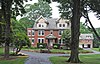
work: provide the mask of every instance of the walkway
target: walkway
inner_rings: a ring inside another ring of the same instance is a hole
[[[56,56],[69,56],[69,54],[53,54],[43,53],[29,52],[25,51],[21,51],[21,52],[26,54],[30,57],[26,59],[25,64],[53,64],[49,61],[49,57]],[[100,54],[100,52],[95,51],[91,49],[84,49],[86,50],[90,50],[94,52],[95,53],[82,54],[80,55],[85,55],[96,54]]]
[[[29,52],[25,51],[21,51],[21,52],[26,54],[29,55],[29,58],[27,58],[25,64],[53,64],[49,61],[49,57],[56,56],[68,56],[68,54],[53,54],[41,53]]]

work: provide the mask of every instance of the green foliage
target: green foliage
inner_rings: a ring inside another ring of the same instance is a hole
[[[43,15],[42,16],[47,18],[51,16],[52,15],[51,10],[52,10],[50,6],[47,2],[42,0],[38,0],[38,3],[35,3],[32,5],[27,4],[25,7],[26,12],[27,12],[24,16],[28,18],[30,20],[34,21],[41,16],[39,15]]]
[[[46,48],[47,46],[47,44],[45,43],[37,43],[37,48]]]
[[[64,40],[64,44],[68,47],[70,47],[70,45],[71,33],[70,29],[66,29],[66,31],[65,29],[62,35],[62,39]]]
[[[16,20],[12,19],[12,30],[13,34],[12,35],[12,39],[14,47],[15,48],[17,49],[15,50],[17,55],[18,51],[19,53],[20,51],[23,47],[23,46],[27,46],[30,47],[31,45],[31,44],[28,37],[26,33],[25,26],[23,24]]]
[[[82,34],[87,33],[92,33],[81,21],[80,24],[80,33],[84,33]]]
[[[53,44],[53,48],[56,49],[60,49],[60,44],[55,44],[57,43]]]

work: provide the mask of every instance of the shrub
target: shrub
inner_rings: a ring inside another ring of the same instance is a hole
[[[37,43],[37,48],[46,48],[47,46],[47,44],[45,43]]]
[[[53,48],[56,49],[60,49],[60,44],[53,44]]]
[[[79,50],[83,50],[84,49],[79,47]]]

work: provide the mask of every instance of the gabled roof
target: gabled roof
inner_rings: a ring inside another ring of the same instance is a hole
[[[79,38],[80,39],[94,39],[93,36],[93,34],[81,34]]]
[[[35,22],[37,23],[41,18],[45,20],[45,22],[47,22],[48,23],[46,19],[41,15],[38,19],[37,18]]]
[[[47,29],[45,30],[51,29],[55,29],[53,30],[60,29],[70,29],[68,28],[61,28],[57,27],[57,21],[59,21],[58,18],[46,18],[42,16],[40,16],[35,22],[34,27],[33,25],[33,29]],[[48,25],[44,28],[39,28],[37,27],[37,23],[36,22],[40,21],[38,20],[40,19],[43,18],[47,24]]]

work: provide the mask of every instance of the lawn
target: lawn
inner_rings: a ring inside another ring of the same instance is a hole
[[[10,59],[8,60],[4,59],[3,56],[1,56],[4,52],[3,53],[3,48],[0,48],[0,64],[24,64],[25,62],[25,58],[26,60],[27,56],[10,56]]]
[[[100,52],[100,49],[98,48],[92,48],[93,50],[98,51]]]
[[[13,59],[8,60],[0,59],[0,64],[24,64],[25,62],[25,58],[26,60],[27,56],[23,56],[17,57],[14,56]],[[11,56],[10,55],[10,57],[11,57]]]
[[[83,63],[79,63],[82,64],[100,64],[100,54],[95,54],[97,55],[82,55],[81,54],[80,59]],[[71,63],[66,62],[68,59],[68,57],[50,57],[50,61],[54,64],[73,64]],[[75,63],[74,62],[74,64],[75,64]]]

